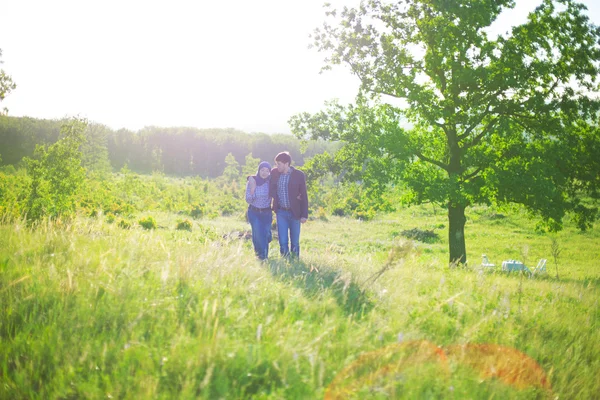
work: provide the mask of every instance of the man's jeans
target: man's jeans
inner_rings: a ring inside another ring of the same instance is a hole
[[[269,244],[272,238],[271,230],[272,218],[272,214],[271,210],[259,212],[249,208],[247,213],[249,222],[250,222],[252,230],[252,239],[255,252],[258,258],[265,261],[268,257]]]
[[[289,242],[291,242],[291,253],[297,257],[299,257],[300,246],[299,244],[301,223],[299,219],[295,219],[291,211],[281,210],[276,211],[277,226],[280,248],[280,252],[282,256],[289,256],[290,254]]]

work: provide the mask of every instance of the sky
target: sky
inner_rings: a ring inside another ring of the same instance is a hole
[[[288,118],[303,111],[315,112],[323,108],[324,102],[335,98],[344,103],[353,102],[359,83],[344,66],[320,74],[324,55],[308,47],[310,33],[324,21],[323,0],[0,0],[0,45],[3,63],[0,67],[13,78],[18,87],[0,104],[0,109],[6,107],[10,115],[49,119],[77,116],[118,129],[124,128],[136,131],[146,126],[214,128],[234,128],[248,132],[289,133]],[[495,23],[499,30],[524,21],[527,13],[541,2],[532,0],[518,0],[516,8]],[[600,26],[600,0],[584,0],[592,23]],[[359,0],[329,0],[334,6],[359,4]]]

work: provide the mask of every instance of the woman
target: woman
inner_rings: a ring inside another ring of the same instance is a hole
[[[252,239],[255,252],[257,256],[260,260],[266,260],[268,257],[269,244],[272,238],[271,231],[272,218],[271,199],[269,196],[269,187],[271,166],[268,162],[264,161],[259,164],[256,176],[249,176],[246,189],[246,200],[249,205],[247,214],[252,230]]]

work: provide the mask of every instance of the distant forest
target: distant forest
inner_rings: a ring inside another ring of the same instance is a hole
[[[89,123],[86,133],[86,142],[82,149],[85,166],[89,171],[109,172],[121,170],[125,165],[130,170],[142,174],[160,171],[168,175],[186,176],[216,177],[221,175],[227,165],[225,159],[230,152],[239,164],[244,164],[246,156],[251,153],[253,157],[272,162],[276,154],[282,151],[289,151],[295,165],[303,165],[305,160],[317,154],[325,152],[333,153],[338,148],[338,144],[321,141],[310,141],[304,144],[292,135],[255,133],[250,134],[234,129],[202,129],[187,127],[166,128],[162,127],[146,127],[136,132],[124,129],[115,131],[101,124]],[[22,117],[0,116],[0,165],[11,165],[18,167],[23,157],[32,157],[37,144],[52,144],[59,139],[60,128],[65,120],[51,120]]]

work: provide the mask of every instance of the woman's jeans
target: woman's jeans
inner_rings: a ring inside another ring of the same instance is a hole
[[[252,240],[255,252],[258,258],[265,261],[268,257],[269,244],[272,239],[271,229],[272,219],[272,210],[258,211],[249,208],[247,214],[252,230]]]
[[[291,211],[283,210],[277,210],[276,213],[277,226],[280,248],[280,252],[282,256],[289,256],[290,254],[289,242],[291,242],[291,251],[292,255],[299,257],[300,246],[299,243],[301,223],[299,219],[295,219]]]

